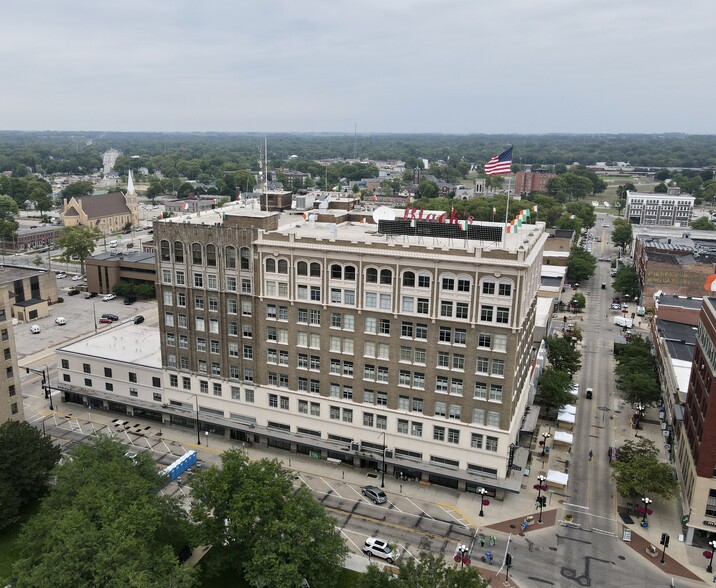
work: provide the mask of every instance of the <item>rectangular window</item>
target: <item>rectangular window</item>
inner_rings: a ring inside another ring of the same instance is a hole
[[[449,301],[440,301],[440,317],[453,317],[453,303]]]
[[[467,303],[463,303],[457,302],[456,305],[456,319],[469,319],[469,306]]]
[[[499,438],[487,436],[486,439],[485,449],[489,451],[496,452],[498,451],[498,439]]]
[[[484,322],[493,322],[493,307],[491,306],[482,305],[480,311],[480,320]]]
[[[449,408],[448,418],[454,420],[460,420],[461,416],[461,409],[460,405],[450,405]]]
[[[485,281],[483,284],[482,293],[485,295],[494,295],[495,293],[495,282]]]
[[[499,296],[504,296],[508,297],[511,296],[511,291],[512,287],[511,284],[500,283],[499,286],[498,292]]]
[[[483,435],[474,433],[472,433],[471,436],[471,446],[472,448],[481,449],[483,448]]]
[[[505,352],[507,349],[507,335],[494,335],[494,343],[493,350],[499,352]]]
[[[487,374],[489,373],[489,358],[485,357],[478,357],[476,363],[476,373]]]
[[[460,436],[460,432],[457,430],[453,429],[449,429],[448,432],[448,443],[457,444],[459,444]]]
[[[497,307],[496,314],[496,322],[502,324],[509,324],[509,315],[510,309],[503,307]]]
[[[418,323],[415,330],[415,339],[424,340],[428,340],[428,327],[426,324],[422,324]]]
[[[504,374],[505,363],[504,360],[500,360],[492,359],[492,375],[499,376],[503,376]]]
[[[422,298],[418,298],[417,305],[417,313],[426,315],[429,314],[429,308],[430,304],[428,299]]]
[[[448,377],[444,376],[436,376],[436,382],[435,393],[448,393]]]
[[[472,424],[481,425],[485,425],[485,412],[483,409],[479,409],[475,408],[472,415]]]
[[[407,434],[408,432],[409,427],[409,423],[407,420],[399,419],[398,418],[397,425],[397,432],[403,434]]]
[[[489,400],[495,402],[502,402],[503,396],[503,387],[500,385],[491,384],[490,389],[490,393]]]
[[[466,345],[467,339],[467,333],[466,329],[456,328],[454,332],[454,345]]]
[[[464,371],[465,357],[461,354],[453,354],[452,359],[452,369],[457,370]]]
[[[413,336],[413,323],[409,322],[402,322],[401,325],[401,337],[405,337],[412,338]]]
[[[500,426],[500,413],[493,411],[489,411],[487,415],[487,426],[498,427]]]
[[[487,384],[483,382],[475,382],[474,389],[474,399],[483,400],[487,400]]]
[[[449,327],[440,326],[439,331],[439,342],[450,343],[452,339],[452,329]]]
[[[433,440],[440,441],[444,441],[445,439],[445,427],[441,427],[435,426],[433,429]]]
[[[478,334],[478,347],[480,348],[484,348],[489,349],[491,346],[491,335],[482,333],[484,334]]]
[[[444,402],[440,402],[436,401],[434,404],[434,416],[441,417],[445,417],[446,415],[446,403]]]

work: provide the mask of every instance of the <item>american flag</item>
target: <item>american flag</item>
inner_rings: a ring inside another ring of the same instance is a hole
[[[513,148],[510,147],[499,155],[494,156],[484,165],[484,170],[487,175],[496,175],[507,174],[511,172],[512,154]]]

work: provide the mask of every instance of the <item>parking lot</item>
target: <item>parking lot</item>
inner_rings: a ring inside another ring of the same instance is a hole
[[[104,303],[101,296],[86,300],[85,291],[75,296],[67,296],[67,289],[82,282],[73,282],[70,274],[65,278],[57,279],[58,295],[63,298],[63,302],[50,306],[50,316],[27,323],[20,323],[14,327],[15,343],[19,359],[63,344],[78,337],[111,328],[115,325],[131,319],[140,314],[144,315],[150,325],[156,318],[157,301],[137,301],[130,305],[124,305],[123,299],[119,297]],[[119,322],[111,324],[98,324],[99,318],[105,313],[111,313],[119,316]],[[54,321],[59,317],[65,318],[66,324],[60,326]],[[31,326],[40,326],[40,333],[35,334],[31,333]]]

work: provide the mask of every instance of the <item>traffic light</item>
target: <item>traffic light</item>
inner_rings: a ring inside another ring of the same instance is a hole
[[[666,546],[664,547],[668,547],[669,543],[669,535],[666,533],[662,533],[661,535],[660,544]]]
[[[512,557],[510,553],[507,553],[505,559],[506,566],[509,568],[512,564]]]
[[[545,496],[540,496],[538,500],[538,506],[545,507],[546,507],[547,503],[547,497]]]

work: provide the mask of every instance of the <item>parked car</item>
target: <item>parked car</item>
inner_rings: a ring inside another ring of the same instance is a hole
[[[636,309],[636,315],[639,316],[644,316],[646,312],[646,310],[644,306],[637,306]]]
[[[32,325],[30,329],[31,333],[34,334],[39,334],[41,331],[41,329],[39,325]]]
[[[60,279],[62,278],[66,278],[67,276],[68,275],[64,272],[60,272],[56,274],[56,278]]]
[[[97,293],[96,293],[90,292],[92,293],[88,293],[85,295],[85,299],[91,299],[97,297]]]
[[[102,300],[105,301],[110,301],[116,298],[116,295],[112,294],[108,294],[104,296],[103,296]]]
[[[80,291],[76,289],[71,289],[68,291],[68,295],[71,296],[77,295],[80,294]]]
[[[399,558],[399,552],[391,547],[387,541],[374,537],[370,537],[366,539],[363,548],[363,552],[367,555],[375,556],[384,559],[387,563],[391,564]]]
[[[111,321],[118,321],[119,319],[119,317],[117,315],[109,313],[105,313],[104,315],[103,313],[101,318],[105,318]]]
[[[72,281],[80,281],[84,279],[84,276],[79,274],[72,276]]]
[[[587,388],[586,391],[586,399],[592,399],[593,397],[593,388]]]
[[[621,305],[618,303],[612,303],[611,306],[611,310],[617,310],[617,311],[621,310]]]
[[[110,324],[114,321],[112,319],[105,317],[101,317],[98,322],[102,324]]]
[[[143,315],[139,315],[135,317],[133,323],[134,321],[134,325],[143,323],[145,319],[144,319]]]
[[[58,325],[62,326],[66,325],[66,319],[63,317],[58,317],[55,319],[55,323]]]
[[[384,491],[377,487],[373,486],[366,486],[362,488],[362,494],[372,501],[376,504],[381,504],[387,502],[387,497]]]
[[[129,305],[133,304],[137,300],[136,296],[126,296],[124,299],[124,303],[125,305]]]

